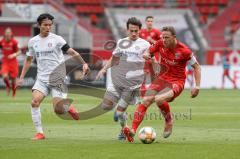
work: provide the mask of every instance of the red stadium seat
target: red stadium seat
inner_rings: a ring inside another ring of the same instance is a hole
[[[234,23],[229,26],[231,26],[230,31],[233,35],[239,28],[240,27],[240,23]]]
[[[240,14],[234,14],[236,15],[232,15],[231,19],[231,23],[239,23],[240,21]]]
[[[208,19],[208,16],[206,15],[200,15],[200,19],[199,19],[201,24],[206,24]]]
[[[228,0],[219,0],[218,4],[224,6],[226,6],[228,4]]]
[[[199,10],[201,14],[206,14],[206,15],[210,13],[210,8],[206,6],[202,6],[204,7],[200,7]]]
[[[211,13],[209,14],[217,15],[219,10],[218,6],[212,6],[209,11]]]
[[[76,8],[77,13],[84,14],[103,14],[104,12],[104,8],[101,6],[89,6],[77,5]]]

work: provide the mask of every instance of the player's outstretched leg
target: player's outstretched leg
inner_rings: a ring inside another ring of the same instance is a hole
[[[118,115],[116,109],[114,112],[113,120],[116,122],[118,122],[119,118],[118,120]]]
[[[158,104],[157,102],[158,107],[159,107],[162,114],[165,120],[165,125],[163,133],[163,137],[166,138],[168,138],[172,133],[173,123],[173,119],[172,115],[170,111],[170,107],[168,103],[169,102],[164,101],[166,102],[161,103],[163,104]]]
[[[62,118],[70,119],[79,120],[80,118],[78,111],[77,111],[71,103],[72,103],[72,100],[70,99],[65,99],[57,97],[56,96],[53,100],[54,110],[56,114],[60,116],[65,116]]]
[[[134,130],[132,130],[128,127],[127,126],[123,128],[123,132],[129,142],[133,142],[134,140],[135,132],[132,131]]]
[[[43,131],[41,120],[41,113],[40,108],[37,101],[33,99],[32,106],[31,110],[32,120],[37,132],[35,136],[31,139],[34,140],[40,140],[45,139],[45,137]]]
[[[134,116],[132,124],[132,129],[128,128],[129,127],[124,127],[123,132],[124,130],[124,133],[127,138],[127,139],[129,142],[133,142],[134,141],[134,137],[137,129],[141,123],[144,117],[147,110],[147,107],[145,105],[141,104],[139,104],[136,109],[134,113]]]
[[[35,136],[31,139],[36,140],[40,140],[45,139],[45,137],[43,131],[41,119],[40,103],[41,103],[45,96],[43,93],[37,90],[34,90],[32,93],[31,112],[32,120],[37,132]]]
[[[117,115],[120,123],[121,129],[121,130],[118,136],[118,140],[126,140],[126,136],[124,134],[123,129],[127,124],[127,115],[124,109],[124,111],[121,111],[117,109],[116,112]]]
[[[74,107],[74,106],[71,105],[69,108],[68,113],[71,115],[74,120],[79,120],[80,119],[79,115],[77,111]]]

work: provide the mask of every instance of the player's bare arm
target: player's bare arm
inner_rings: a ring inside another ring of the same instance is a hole
[[[114,56],[112,56],[105,65],[99,72],[96,77],[96,81],[97,80],[100,78],[106,73],[107,69],[113,67],[111,66],[116,65],[119,63],[119,59],[121,58]]]
[[[196,97],[199,93],[201,78],[201,68],[200,66],[197,62],[192,65],[192,66],[194,69],[195,86],[191,91],[191,96],[192,98]]]
[[[33,57],[31,56],[27,56],[25,59],[22,71],[19,79],[17,83],[17,86],[19,86],[23,84],[24,78],[30,67],[32,62]]]
[[[143,55],[143,58],[146,60],[151,59],[151,53],[150,55],[149,50],[146,50]]]
[[[66,52],[70,55],[74,57],[74,58],[82,64],[83,64],[83,74],[86,75],[84,74],[88,73],[89,69],[88,65],[84,60],[80,54],[78,52],[71,48],[69,48]]]
[[[9,55],[8,58],[8,59],[12,59],[20,55],[21,54],[21,50],[19,49],[18,51],[14,53]]]

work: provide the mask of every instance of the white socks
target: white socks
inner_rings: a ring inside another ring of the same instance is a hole
[[[127,122],[127,117],[126,112],[122,112],[117,110],[117,114],[119,119],[120,124],[122,128],[126,126]]]
[[[40,107],[31,107],[32,120],[38,134],[39,133],[43,133],[43,130],[41,122],[41,116]]]

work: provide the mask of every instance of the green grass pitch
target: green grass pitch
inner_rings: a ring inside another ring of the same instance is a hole
[[[0,90],[0,159],[46,159],[50,158],[55,159],[105,159],[112,158],[116,159],[125,158],[138,158],[171,159],[175,158],[182,159],[227,159],[240,158],[240,94],[239,90],[202,90],[198,98],[191,100],[189,90],[185,90],[171,105],[172,111],[175,116],[175,122],[173,132],[170,138],[164,140],[161,136],[163,128],[163,120],[155,116],[147,118],[140,127],[145,126],[152,126],[157,131],[157,138],[155,142],[149,145],[141,144],[136,136],[134,143],[121,142],[116,139],[120,129],[119,124],[113,121],[113,111],[92,119],[83,121],[68,121],[58,118],[53,111],[50,97],[46,98],[41,106],[42,118],[45,134],[47,139],[43,141],[31,141],[30,139],[35,133],[35,129],[32,123],[30,113],[31,90],[27,89],[22,89],[17,92],[16,100],[6,96],[5,90]],[[87,110],[93,107],[99,103],[102,99],[82,95],[70,94],[69,96],[74,99],[74,105],[81,111]],[[154,104],[148,111],[148,115],[154,114],[158,114],[158,110]],[[128,110],[130,119],[127,124],[131,124],[131,116],[134,110],[134,106],[130,106]]]

